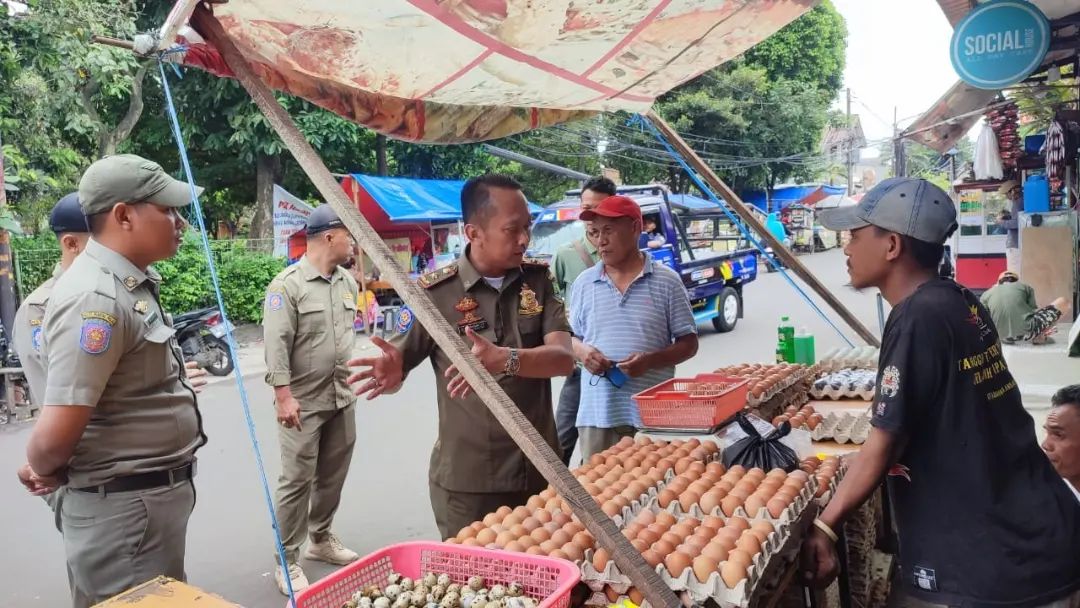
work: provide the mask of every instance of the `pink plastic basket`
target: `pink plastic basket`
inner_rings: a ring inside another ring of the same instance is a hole
[[[671,379],[633,396],[638,407],[643,426],[656,429],[691,430],[711,430],[736,414],[746,405],[749,386],[747,380],[716,374],[700,374],[691,379]]]
[[[313,584],[297,596],[297,608],[339,608],[357,591],[369,584],[385,586],[388,575],[393,571],[410,578],[418,579],[428,572],[447,573],[455,583],[465,584],[471,576],[481,576],[490,584],[520,583],[528,596],[541,599],[540,608],[569,608],[571,591],[580,580],[580,572],[576,565],[566,560],[459,545],[428,542],[409,542],[386,547],[366,556]]]

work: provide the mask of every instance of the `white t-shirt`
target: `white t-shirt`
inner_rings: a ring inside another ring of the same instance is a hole
[[[1080,500],[1080,490],[1072,485],[1072,483],[1067,480],[1063,479],[1064,482],[1069,489],[1073,492],[1076,497],[1079,502]]]
[[[486,282],[497,291],[500,290],[505,280],[505,275],[500,277],[483,277]]]

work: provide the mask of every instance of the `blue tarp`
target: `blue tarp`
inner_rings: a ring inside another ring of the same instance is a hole
[[[828,195],[844,194],[847,188],[823,185],[809,184],[811,185],[783,186],[774,189],[771,208],[766,210],[766,193],[762,191],[748,191],[741,194],[743,200],[763,210],[772,211],[779,211],[791,204],[795,203],[810,195],[820,188]]]
[[[460,206],[460,193],[466,181],[462,180],[441,180],[370,176],[361,174],[351,175],[380,206],[393,222],[454,222],[461,219]],[[535,215],[543,209],[529,202],[530,212]]]

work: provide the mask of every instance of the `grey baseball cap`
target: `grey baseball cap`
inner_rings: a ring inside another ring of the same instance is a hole
[[[306,230],[306,235],[314,235],[335,228],[344,227],[343,223],[334,209],[328,204],[323,204],[313,210],[307,219]]]
[[[108,211],[117,203],[135,203],[148,202],[167,207],[179,208],[187,206],[191,201],[190,184],[172,178],[156,163],[135,155],[124,154],[105,157],[93,163],[84,173],[79,184],[79,198],[84,213],[88,216]],[[204,190],[196,186],[196,194]]]
[[[854,230],[871,225],[933,244],[943,244],[957,227],[957,214],[955,206],[948,194],[939,187],[924,179],[900,177],[886,179],[866,193],[857,205],[825,210],[819,213],[819,220],[825,228],[836,231]]]

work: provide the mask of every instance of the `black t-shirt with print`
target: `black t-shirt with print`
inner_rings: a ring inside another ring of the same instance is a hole
[[[874,427],[909,438],[904,451],[888,477],[899,532],[902,576],[912,595],[935,604],[970,607],[1029,607],[1054,602],[1080,587],[1080,507],[1037,444],[1033,419],[1022,407],[1020,392],[1002,356],[999,340],[989,315],[974,295],[950,280],[934,279],[923,285],[891,312],[884,331],[872,423]]]

